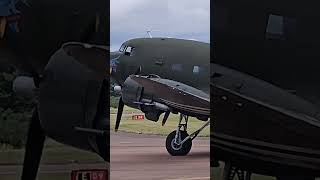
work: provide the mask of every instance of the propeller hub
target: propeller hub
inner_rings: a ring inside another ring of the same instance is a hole
[[[122,86],[114,86],[114,88],[113,88],[116,93],[121,93],[122,88],[120,87]]]
[[[12,84],[13,91],[19,95],[28,97],[32,97],[36,95],[37,88],[35,84],[34,79],[32,77],[24,76],[18,76],[13,82],[13,86]]]

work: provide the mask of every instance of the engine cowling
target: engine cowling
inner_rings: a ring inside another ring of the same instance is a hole
[[[154,92],[150,92],[146,91],[144,86],[140,84],[130,76],[126,80],[122,89],[122,99],[125,104],[129,106],[134,108],[139,109],[145,113],[147,119],[150,120],[154,121],[158,121],[161,114],[170,110],[169,107],[163,104],[158,102],[155,98]]]
[[[108,96],[109,90],[109,83],[106,77],[106,72],[107,66],[106,61],[109,53],[104,48],[95,46],[89,46],[85,44],[77,43],[67,43],[53,55],[46,67],[40,84],[39,105],[39,115],[42,127],[45,131],[46,135],[58,141],[78,148],[95,152],[99,154],[104,160],[109,161],[109,133],[105,133],[109,131],[109,117],[108,110],[109,100]]]

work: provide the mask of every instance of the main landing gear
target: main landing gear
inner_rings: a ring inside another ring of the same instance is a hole
[[[200,128],[196,131],[190,135],[187,133],[188,117],[187,115],[181,114],[180,113],[180,118],[178,126],[176,130],[171,132],[167,137],[166,142],[166,148],[169,154],[173,156],[182,156],[186,155],[190,152],[192,145],[192,140],[197,137],[197,136],[204,128],[210,124],[210,120],[209,120]]]

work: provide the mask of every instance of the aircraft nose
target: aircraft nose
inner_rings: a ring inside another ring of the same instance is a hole
[[[118,51],[114,51],[116,52],[110,52],[110,60],[114,59],[120,56],[122,53]]]

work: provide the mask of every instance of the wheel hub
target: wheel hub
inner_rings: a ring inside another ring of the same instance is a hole
[[[171,144],[172,149],[176,150],[177,151],[181,149],[182,148],[182,144],[177,144],[175,139],[172,139]]]

